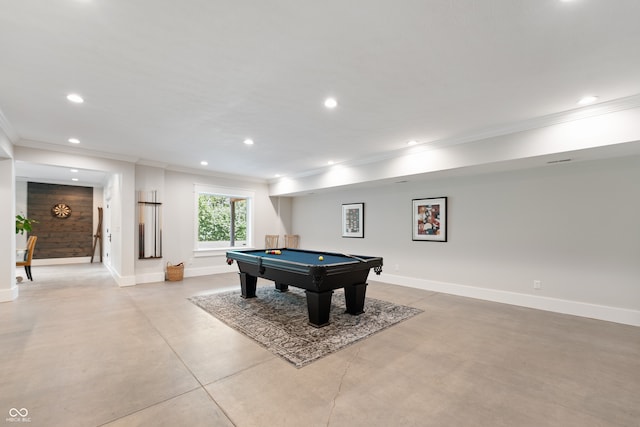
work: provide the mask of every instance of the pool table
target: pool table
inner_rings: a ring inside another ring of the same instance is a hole
[[[227,263],[232,264],[234,260],[238,263],[241,286],[241,297],[246,298],[256,297],[256,285],[258,277],[274,281],[276,290],[286,292],[289,286],[305,289],[306,294],[309,322],[312,326],[321,327],[329,323],[331,300],[334,289],[344,288],[347,314],[357,315],[363,313],[368,275],[371,268],[379,275],[382,270],[383,261],[381,257],[376,257],[294,249],[269,250],[262,249],[258,250],[231,250],[226,253]]]

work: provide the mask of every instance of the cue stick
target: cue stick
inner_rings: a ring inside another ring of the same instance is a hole
[[[144,208],[143,193],[144,192],[140,191],[140,199],[142,203],[140,205],[140,222],[139,226],[140,230],[140,236],[139,247],[140,257],[142,260],[145,256],[145,228],[144,217],[145,215]]]
[[[158,205],[159,213],[158,211],[159,221],[158,219],[159,226],[158,224],[159,232],[159,256],[162,257],[162,209],[161,205]]]
[[[154,257],[157,257],[157,229],[158,231],[157,223],[158,219],[157,218],[157,205],[154,204],[153,216],[154,240]],[[153,203],[157,202],[157,190],[153,190]]]
[[[138,230],[139,246],[138,250],[139,254],[140,259],[142,255],[141,248],[142,229],[141,224],[142,217],[141,208],[141,198],[140,191],[137,192],[138,208]]]

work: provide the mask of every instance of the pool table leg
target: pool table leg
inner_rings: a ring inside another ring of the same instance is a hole
[[[309,319],[309,324],[317,328],[325,326],[329,324],[330,309],[331,305],[331,300],[333,292],[332,290],[320,293],[307,290],[305,290],[306,295]]]
[[[350,285],[344,287],[346,306],[346,312],[353,315],[358,315],[364,313],[364,307],[367,283],[360,283],[362,284]]]
[[[241,290],[241,294],[242,298],[252,298],[256,297],[256,293],[257,277],[240,272]]]
[[[280,292],[287,292],[288,290],[288,284],[285,284],[276,282],[275,285],[276,290]]]

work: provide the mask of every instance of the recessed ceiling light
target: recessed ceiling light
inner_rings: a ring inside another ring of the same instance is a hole
[[[244,144],[249,145],[253,145],[254,143],[254,141],[252,139],[248,138],[244,140]]]
[[[68,100],[74,103],[83,103],[84,101],[84,100],[80,95],[76,94],[71,94],[67,95],[67,97]]]
[[[76,182],[80,180],[77,178],[72,178],[72,181],[76,181]]]
[[[277,178],[281,177],[281,174],[275,174],[276,179]]]
[[[80,142],[80,140],[76,138],[70,138],[69,137],[68,142],[75,144],[79,144]]]
[[[581,98],[577,103],[579,105],[587,105],[592,103],[596,101],[598,98],[597,96],[589,95]]]
[[[202,161],[199,163],[203,166],[207,166],[208,164],[208,162],[206,161]]]
[[[70,169],[70,172],[73,173],[78,173],[78,170],[76,169]]]
[[[336,108],[338,104],[336,99],[331,97],[329,98],[327,98],[324,102],[325,107],[329,109],[331,109]]]
[[[334,161],[332,160],[330,160],[326,163],[329,165],[333,165],[334,163]]]
[[[419,143],[415,140],[411,140],[409,141],[408,141],[407,145],[412,146],[416,145]]]

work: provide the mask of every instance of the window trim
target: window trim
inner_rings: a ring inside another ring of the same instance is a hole
[[[193,221],[194,227],[193,239],[194,247],[194,252],[201,253],[209,253],[213,254],[232,249],[245,249],[253,246],[254,213],[255,195],[254,191],[244,189],[218,186],[203,184],[194,184],[194,217]],[[240,246],[233,246],[209,247],[201,246],[198,239],[199,235],[199,194],[208,194],[233,198],[242,198],[247,199],[247,234],[246,245]]]

